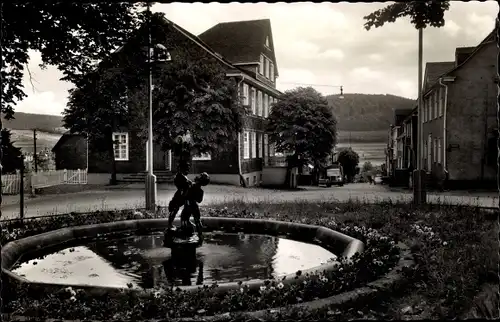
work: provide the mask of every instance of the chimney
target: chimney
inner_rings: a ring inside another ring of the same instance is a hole
[[[457,47],[455,53],[455,67],[456,67],[463,63],[470,55],[475,49],[477,47]]]

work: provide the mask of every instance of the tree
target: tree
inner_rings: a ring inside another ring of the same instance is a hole
[[[1,172],[3,174],[11,173],[15,173],[16,170],[21,169],[22,155],[21,149],[14,146],[12,141],[11,143],[11,134],[10,130],[6,129],[1,129],[1,165],[2,165]]]
[[[129,3],[125,2],[109,3],[101,2],[97,3],[75,2],[40,2],[36,1],[24,2],[15,1],[2,3],[1,28],[2,39],[1,44],[1,59],[2,96],[1,111],[8,120],[14,117],[14,106],[26,96],[23,88],[22,79],[24,70],[29,60],[29,50],[40,51],[42,59],[41,66],[54,65],[64,74],[62,80],[73,82],[77,86],[84,75],[88,74],[94,67],[94,63],[108,57],[113,50],[122,45],[138,24],[138,9],[145,5],[141,3]],[[29,17],[29,24],[24,20],[18,17]]]
[[[171,61],[165,64],[158,65],[154,72],[154,78],[155,88],[153,100],[154,108],[154,126],[156,138],[165,150],[173,149],[175,154],[183,156],[181,167],[187,167],[192,156],[207,153],[213,154],[226,149],[235,143],[243,126],[243,116],[247,114],[248,110],[242,106],[238,93],[236,80],[226,77],[226,70],[219,61],[198,47],[182,39],[177,39],[170,25],[166,24],[162,14],[155,14],[152,18],[152,38],[166,45],[171,51]],[[188,132],[191,134],[192,142],[188,144],[180,144],[177,139]]]
[[[374,168],[371,162],[367,161],[365,162],[364,163],[362,168],[362,172],[367,173],[371,172],[375,169]]]
[[[359,156],[352,148],[348,148],[339,152],[338,157],[338,161],[342,166],[348,182],[352,182],[354,177],[356,173],[356,167],[358,166],[359,162]]]
[[[155,14],[150,17],[145,13],[139,18],[147,22],[138,28],[119,52],[102,62],[96,71],[88,74],[83,80],[78,88],[71,92],[68,106],[64,113],[63,123],[73,132],[82,133],[88,136],[92,147],[99,148],[109,156],[112,167],[111,183],[116,182],[116,165],[114,159],[114,144],[112,133],[126,127],[129,132],[135,132],[146,143],[148,128],[147,124],[148,112],[148,92],[147,79],[149,71],[147,60],[148,29],[151,28],[151,36],[154,43],[160,43],[167,47],[173,57],[169,62],[155,62],[152,66],[154,86],[153,96],[154,128],[155,141],[161,144],[164,150],[173,149],[175,154],[184,156],[182,166],[185,167],[193,154],[212,153],[222,150],[236,141],[238,133],[242,130],[242,117],[247,111],[239,105],[236,82],[227,78],[225,71],[219,66],[217,61],[189,41],[186,47],[186,38],[175,39],[177,33],[165,20],[163,14]],[[194,140],[191,145],[179,144],[176,138],[189,132]]]
[[[269,138],[272,143],[276,143],[276,151],[281,152],[292,153],[292,162],[288,162],[288,174],[292,167],[296,166],[293,161],[297,162],[298,159],[304,160],[309,160],[318,168],[330,154],[337,142],[337,122],[325,97],[311,87],[304,88],[300,87],[296,89],[287,91],[281,96],[279,101],[273,105],[272,110],[269,116],[267,131],[271,133]],[[287,175],[287,183],[290,175]]]
[[[368,31],[373,27],[378,28],[389,22],[394,22],[398,19],[404,17],[409,17],[413,25],[418,29],[422,28],[423,29],[429,26],[434,27],[441,27],[445,25],[444,14],[449,8],[450,4],[450,1],[433,0],[429,1],[417,1],[399,2],[391,4],[364,17],[366,21],[364,26]]]

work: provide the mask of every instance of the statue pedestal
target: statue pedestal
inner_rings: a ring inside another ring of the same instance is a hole
[[[166,262],[164,264],[167,276],[171,279],[176,277],[182,279],[182,285],[191,285],[190,279],[192,274],[196,272],[197,264],[196,253],[196,249],[201,246],[202,242],[195,230],[191,227],[176,229],[175,227],[172,229],[166,229],[164,236],[164,246],[171,249],[171,258]],[[203,270],[202,266],[199,270],[198,275],[199,275],[197,284],[201,284],[203,279]]]
[[[195,253],[196,249],[202,244],[202,241],[194,229],[190,229],[176,228],[166,229],[164,236],[164,246],[172,249],[172,257],[174,257],[178,254],[180,256],[186,256],[190,253]]]

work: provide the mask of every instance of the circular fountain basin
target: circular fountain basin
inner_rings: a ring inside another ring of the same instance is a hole
[[[57,283],[72,285],[86,284],[94,286],[121,287],[126,288],[129,283],[134,287],[146,289],[161,286],[223,283],[282,277],[296,272],[332,262],[337,258],[334,254],[320,246],[272,236],[228,233],[212,233],[206,235],[202,246],[197,249],[192,265],[180,265],[178,275],[174,271],[171,249],[163,247],[163,234],[136,236],[89,242],[68,247],[52,252],[40,259],[24,257],[12,272],[32,282]]]
[[[203,219],[204,229],[207,239],[196,253],[196,257],[180,261],[170,256],[170,249],[162,247],[163,239],[161,232],[168,227],[168,219],[146,219],[122,221],[64,228],[10,242],[1,248],[2,273],[16,282],[44,291],[68,285],[75,285],[94,293],[119,293],[126,284],[134,292],[145,293],[137,288],[152,287],[169,281],[187,291],[198,290],[197,284],[218,281],[215,291],[222,292],[232,289],[239,289],[242,280],[250,288],[260,288],[264,279],[280,276],[285,284],[300,283],[307,273],[335,269],[337,263],[330,260],[336,256],[348,258],[363,250],[364,244],[359,240],[324,227],[286,222],[255,219],[209,217]],[[47,254],[44,260],[36,260],[35,266],[32,257]],[[296,276],[296,270],[302,270],[302,275]],[[122,238],[128,233],[129,238]]]

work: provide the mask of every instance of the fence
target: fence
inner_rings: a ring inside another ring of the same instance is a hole
[[[87,184],[87,170],[68,170],[57,170],[41,171],[34,173],[24,174],[24,190],[26,191],[58,185],[63,184]],[[4,175],[1,176],[2,182],[2,194],[18,194],[20,190],[21,178],[20,179],[21,174],[18,170],[18,174]]]

